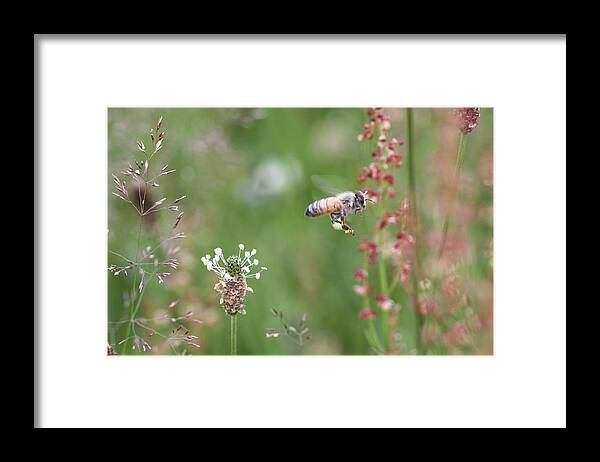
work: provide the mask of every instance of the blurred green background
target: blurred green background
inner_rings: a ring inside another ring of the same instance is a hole
[[[362,301],[353,291],[353,271],[361,266],[362,256],[356,249],[360,238],[374,226],[376,218],[370,209],[361,217],[349,217],[349,224],[356,229],[356,237],[333,231],[328,217],[308,218],[302,214],[309,203],[327,194],[319,190],[311,179],[312,175],[334,176],[335,186],[351,190],[359,189],[356,179],[361,168],[371,161],[369,146],[356,140],[363,123],[367,121],[366,108],[321,109],[115,108],[108,109],[108,248],[127,256],[135,255],[139,218],[131,206],[109,193],[114,190],[110,173],[120,174],[132,160],[144,158],[136,148],[137,139],[150,146],[148,131],[162,115],[165,138],[162,148],[153,159],[152,169],[159,170],[166,163],[177,172],[160,179],[160,192],[151,190],[154,199],[188,196],[180,205],[184,215],[180,227],[187,237],[179,242],[181,265],[162,287],[154,282],[148,284],[139,315],[148,318],[162,315],[171,300],[180,300],[175,309],[179,315],[191,310],[204,324],[188,326],[193,334],[198,336],[199,350],[180,343],[176,351],[192,354],[229,354],[229,319],[218,304],[219,295],[213,291],[217,275],[207,271],[199,259],[220,246],[226,255],[237,253],[238,243],[257,249],[257,257],[268,269],[259,281],[249,280],[254,293],[247,295],[246,314],[238,320],[238,354],[370,354],[365,337],[365,321],[357,317]],[[479,127],[469,136],[463,170],[465,186],[461,199],[468,213],[460,230],[469,249],[459,262],[469,287],[470,308],[483,313],[491,302],[492,182],[492,110],[483,108]],[[447,194],[439,185],[448,180],[456,153],[456,130],[451,130],[448,109],[415,109],[415,156],[420,218],[425,229],[440,229],[444,210],[440,205]],[[282,311],[286,320],[295,325],[306,312],[312,339],[301,348],[285,336],[267,340],[264,329],[281,327],[270,312],[271,307]],[[131,272],[129,277],[108,275],[108,322],[122,321],[127,315],[127,293],[131,286]],[[154,245],[167,233],[175,217],[171,212],[160,212],[143,225],[141,245]],[[396,295],[401,307],[399,327],[408,351],[415,346],[415,313],[401,287]],[[406,140],[405,110],[388,109],[392,122],[391,135]],[[407,162],[396,174],[396,207],[407,194]],[[109,324],[108,339],[113,345],[125,336],[124,324]],[[491,352],[491,326],[477,349],[462,352]],[[167,321],[153,324],[158,331],[168,332],[173,326]],[[173,350],[155,347],[153,354],[173,354]],[[108,263],[119,262],[109,253]]]

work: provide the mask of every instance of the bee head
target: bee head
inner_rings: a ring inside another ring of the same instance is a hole
[[[358,208],[362,209],[366,208],[367,204],[367,202],[375,202],[374,200],[369,198],[368,193],[367,191],[357,191],[355,195],[356,204]]]
[[[357,206],[358,209],[364,209],[366,206],[366,201],[369,200],[365,191],[357,191],[355,194],[355,202]]]

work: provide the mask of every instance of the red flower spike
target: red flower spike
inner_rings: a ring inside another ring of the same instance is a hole
[[[367,276],[367,271],[366,271],[363,269],[359,269],[354,272],[354,276],[357,281],[361,281],[365,279]]]
[[[465,134],[467,134],[477,127],[480,117],[480,108],[458,108],[453,111],[456,121],[457,127]]]
[[[359,243],[358,248],[359,251],[366,251],[376,249],[377,245],[373,242],[369,240],[367,236],[364,236]]]
[[[373,309],[367,308],[368,309],[363,309],[358,313],[358,317],[361,319],[373,319],[376,317],[376,313]]]
[[[419,311],[422,316],[425,316],[432,313],[434,309],[434,305],[433,301],[429,298],[425,298],[420,300],[419,299],[418,305]]]
[[[381,308],[381,309],[385,311],[389,311],[392,307],[394,302],[390,299],[382,295],[376,295],[375,298],[376,301]]]
[[[364,285],[354,285],[353,288],[354,292],[358,295],[362,295],[361,296],[366,294],[370,291],[369,290],[368,286]]]
[[[409,274],[411,266],[409,262],[405,262],[402,266],[402,270],[400,276],[400,283],[404,283],[408,282],[409,278]]]
[[[400,162],[403,156],[403,153],[397,152],[392,152],[386,157],[385,161],[387,165],[391,165],[395,167],[399,167],[401,166],[401,162]]]
[[[467,337],[467,328],[464,322],[459,321],[454,324],[444,335],[444,342],[449,346],[460,344],[465,344]]]
[[[415,237],[409,234],[404,231],[400,231],[396,236],[397,239],[403,241],[405,241],[411,244],[415,243],[416,241]]]
[[[381,151],[379,147],[375,149],[372,154],[372,157],[379,161],[383,160],[384,158]]]
[[[381,196],[381,193],[382,192],[369,190],[368,195],[368,197],[375,201],[376,202],[378,202]]]
[[[393,185],[395,180],[393,174],[389,172],[386,173],[382,175],[383,178],[388,184]]]
[[[404,141],[400,141],[394,137],[395,138],[392,138],[388,144],[391,148],[395,147],[396,146],[402,146],[404,143]]]
[[[396,222],[396,216],[389,212],[390,211],[385,211],[383,215],[378,224],[378,228],[381,229],[390,224],[392,224]]]
[[[381,125],[382,129],[387,130],[391,128],[391,123],[389,118],[384,116],[381,116]]]

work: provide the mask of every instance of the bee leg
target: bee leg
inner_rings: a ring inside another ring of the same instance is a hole
[[[332,227],[337,230],[342,230],[342,221],[341,216],[337,213],[332,213],[331,215],[330,213]]]
[[[345,216],[346,218],[347,212],[345,211],[343,211],[341,217],[342,228],[346,234],[354,235],[354,230],[347,225],[345,221]]]
[[[354,230],[348,226],[344,221],[342,224],[342,228],[346,234],[354,235]]]
[[[345,222],[345,220],[343,215],[338,213],[332,213],[331,215],[331,219],[332,227],[337,230],[343,230],[346,234],[350,234],[352,235],[354,234],[354,230],[348,226]]]
[[[346,231],[347,227],[348,228],[344,221],[343,215],[337,212],[330,214],[332,227],[337,230],[342,230]]]

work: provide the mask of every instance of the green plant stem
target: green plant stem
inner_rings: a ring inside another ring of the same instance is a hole
[[[378,244],[380,253],[378,261],[379,276],[380,282],[380,288],[383,295],[387,295],[388,288],[387,279],[387,273],[385,263],[383,256],[382,249],[384,242],[383,228],[378,233]],[[384,201],[383,192],[378,207],[378,216],[381,216],[384,207],[383,205]]]
[[[381,344],[377,330],[376,330],[374,322],[372,318],[370,318],[367,320],[369,327],[368,331],[370,334],[371,339],[374,344],[375,345],[371,345],[376,349],[379,354],[385,351]],[[363,300],[363,309],[370,309],[369,295],[365,292],[362,296]],[[363,256],[363,262],[362,267],[367,273],[367,286],[368,284],[368,259],[366,251]],[[369,337],[369,335],[366,336]]]
[[[129,339],[131,332],[132,325],[134,313],[137,309],[134,309],[136,298],[137,268],[135,268],[129,304],[129,321],[127,324],[127,332],[125,336],[126,340],[123,345],[121,354],[125,354],[129,343]],[[137,263],[139,256],[139,247],[141,236],[143,218],[141,215],[138,229],[136,249],[136,256],[135,260]],[[137,301],[141,298],[142,294],[138,294]]]
[[[231,325],[230,334],[230,343],[231,355],[237,355],[237,315],[232,315],[234,316],[230,316],[230,327]]]
[[[378,231],[378,244],[379,248],[378,265],[378,270],[380,282],[380,289],[383,296],[387,298],[388,296],[388,283],[386,266],[383,253],[384,235],[383,228]],[[384,350],[386,349],[389,342],[389,315],[388,311],[382,310],[382,330]],[[384,203],[384,194],[383,190],[378,205],[378,211],[377,215],[381,217],[384,210],[385,210]]]
[[[417,330],[415,339],[417,352],[419,354],[423,353],[422,349],[421,334],[423,328],[424,320],[419,309],[419,294],[418,277],[414,270],[411,273],[412,296],[414,308],[417,321]]]
[[[458,182],[460,171],[462,167],[466,142],[466,137],[464,133],[460,132],[453,180],[450,200],[443,226],[442,237],[438,254],[438,259],[442,257],[445,247],[450,221],[450,209],[452,208],[458,189]]]
[[[390,296],[393,294],[396,287],[400,279],[401,273],[402,273],[402,269],[401,268],[396,271],[396,272],[392,278],[391,284],[389,285],[388,290],[390,294]]]
[[[418,217],[418,210],[416,188],[416,170],[414,156],[414,136],[413,113],[412,108],[406,108],[407,126],[407,148],[408,164],[409,186],[409,197],[412,214],[413,222],[415,229],[415,235],[418,235],[419,222]],[[417,239],[417,248],[420,242]]]
[[[416,338],[417,352],[421,354],[421,332],[423,324],[423,319],[420,313],[418,304],[419,298],[418,281],[421,268],[420,251],[420,238],[417,199],[416,172],[414,157],[414,135],[413,112],[412,108],[406,108],[407,124],[407,149],[408,163],[409,185],[409,197],[416,241],[415,250],[415,261],[411,272],[412,288],[412,295],[415,314],[417,318],[417,327]]]
[[[363,263],[362,267],[363,269],[366,273],[366,277],[367,287],[369,282],[368,263],[368,257],[366,251],[363,256]],[[366,291],[362,296],[363,302],[363,309],[369,309],[370,307],[369,299],[369,295]]]
[[[132,310],[134,303],[136,291],[137,277],[137,267],[134,275],[130,300],[129,313],[129,321],[127,324],[127,329],[126,340],[123,345],[122,354],[125,353],[128,345],[135,314],[136,314],[140,304],[145,288],[145,284],[143,289],[137,298],[136,308]],[[143,201],[140,195],[140,208],[141,212],[137,235],[136,252],[135,261],[138,265],[140,247],[140,243],[144,218],[143,214],[145,201],[146,197],[147,187],[148,172],[145,172],[144,180],[144,196]],[[139,188],[138,193],[139,195]]]
[[[375,346],[379,353],[385,353],[385,349],[384,348],[381,344],[379,338],[379,336],[375,327],[375,323],[374,323],[373,319],[369,318],[368,320],[369,328],[373,340],[375,343],[374,347]]]

